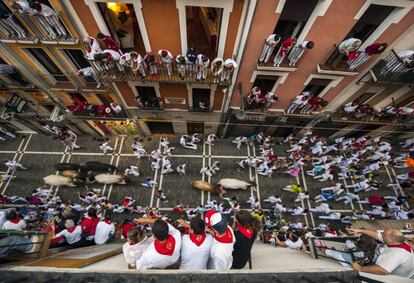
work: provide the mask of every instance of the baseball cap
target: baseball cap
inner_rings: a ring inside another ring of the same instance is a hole
[[[227,221],[225,217],[220,213],[214,210],[210,210],[206,212],[204,219],[207,226],[208,227],[212,228],[218,232],[220,233],[224,233],[226,231],[227,227]]]

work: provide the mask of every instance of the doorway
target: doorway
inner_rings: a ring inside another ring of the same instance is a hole
[[[193,88],[192,91],[192,98],[193,102],[192,104],[192,108],[198,110],[202,110],[206,111],[209,110],[210,104],[210,97],[211,91],[210,89],[198,88]]]
[[[171,122],[163,122],[147,121],[146,123],[152,134],[174,134],[174,131],[173,126]]]
[[[190,6],[186,6],[187,41],[187,46],[195,48],[197,52],[206,55],[212,60],[217,56],[218,44],[220,36],[221,23],[223,10],[222,8]]]
[[[203,134],[204,134],[204,123],[202,122],[188,122],[187,125],[187,134],[191,135],[196,133]]]
[[[101,14],[109,30],[111,35],[118,43],[121,48],[124,52],[137,51],[141,54],[145,54],[145,48],[134,7],[134,5],[130,3],[108,2],[103,2],[99,3],[96,3]]]

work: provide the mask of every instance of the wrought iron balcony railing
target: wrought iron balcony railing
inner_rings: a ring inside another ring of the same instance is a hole
[[[36,34],[42,43],[63,44],[77,44],[78,39],[73,36],[70,32],[68,28],[67,22],[64,16],[60,13],[56,13],[56,16],[47,17],[39,15],[34,15],[34,16],[23,14],[19,14],[19,16]]]
[[[49,86],[53,90],[62,90],[73,91],[77,90],[90,91],[106,91],[106,86],[102,83],[98,82],[92,77],[87,76],[87,77],[76,75],[72,73],[64,73],[66,74],[60,73],[62,74],[39,74],[42,78]]]
[[[21,76],[20,81],[17,81],[16,79],[9,77],[6,75],[0,75],[0,88],[5,89],[22,89],[26,90],[31,89],[36,89],[37,87],[33,84],[32,84]]]
[[[379,82],[401,84],[414,84],[414,59],[412,59],[414,53],[409,51],[398,52],[391,50],[390,54],[386,58],[379,61],[370,71],[374,81]]]
[[[258,60],[258,65],[261,66],[271,67],[292,68],[296,68],[306,55],[310,49],[304,48],[303,49],[300,45],[296,45],[290,49],[287,54],[283,55],[282,56],[283,52],[281,47],[278,47],[277,51],[275,55],[270,56],[270,59],[266,62],[260,62],[260,60]]]
[[[26,30],[19,20],[15,15],[12,15],[7,18],[0,18],[0,41],[4,42],[13,43],[25,43],[34,44],[38,42],[38,38],[30,32]]]
[[[345,54],[339,51],[338,47],[335,43],[332,49],[322,64],[319,64],[319,68],[324,71],[348,72],[353,73],[357,73],[366,66],[367,62],[371,61],[376,55],[371,56],[364,52],[357,52],[355,58],[351,59]]]
[[[385,124],[383,125],[390,124],[403,124],[407,122],[413,117],[390,114],[390,115],[383,114],[385,115],[375,115],[377,114],[364,115],[356,113],[347,113],[344,111],[339,111],[332,114],[331,113],[331,117],[332,121],[339,122],[355,123],[378,124],[378,125]]]
[[[215,79],[213,71],[209,68],[205,69],[206,74],[205,79],[199,78],[197,77],[198,67],[189,63],[184,65],[184,71],[181,71],[176,63],[172,63],[172,70],[169,75],[167,67],[163,64],[157,64],[156,67],[157,73],[151,75],[149,68],[145,68],[145,78],[139,71],[135,72],[129,67],[121,65],[117,62],[104,63],[96,61],[89,61],[97,71],[103,81],[140,81],[174,83],[181,83],[214,84],[227,86],[231,84],[231,76],[226,81],[223,77]]]

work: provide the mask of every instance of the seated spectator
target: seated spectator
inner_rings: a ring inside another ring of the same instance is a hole
[[[411,246],[405,242],[404,234],[400,230],[393,228],[386,228],[383,233],[378,231],[350,228],[347,231],[353,234],[357,233],[369,236],[376,240],[386,244],[382,250],[375,264],[367,266],[363,266],[356,262],[352,262],[352,267],[359,272],[364,272],[382,275],[386,275],[391,274],[407,278],[412,278],[414,275],[414,255]]]
[[[261,225],[259,219],[253,217],[247,210],[242,210],[237,212],[234,218],[233,228],[236,239],[234,246],[233,254],[233,260],[232,269],[243,269],[250,257],[251,249],[259,231],[261,230]]]
[[[306,250],[305,246],[301,238],[298,234],[294,232],[289,230],[286,234],[284,240],[281,235],[277,232],[274,233],[276,242],[279,246],[297,250],[304,251]]]
[[[128,265],[128,269],[135,269],[137,260],[139,260],[146,249],[153,241],[153,237],[147,238],[149,237],[144,236],[142,231],[138,228],[132,228],[127,232],[128,236],[127,237],[127,242],[123,246],[123,254],[126,261]]]
[[[180,255],[181,243],[181,234],[178,230],[168,223],[162,220],[149,218],[141,218],[137,221],[142,224],[152,224],[152,232],[154,236],[154,242],[150,244],[141,257],[136,262],[136,269],[140,271],[148,269],[157,268],[163,269],[164,268],[176,268],[177,266]]]
[[[95,244],[101,245],[106,243],[114,237],[115,233],[115,228],[114,224],[111,222],[111,215],[110,213],[106,213],[105,218],[104,220],[99,222],[96,227],[95,238],[94,237]]]
[[[182,218],[179,223],[189,232],[182,236],[181,261],[180,269],[189,270],[194,270],[207,269],[207,265],[211,249],[213,243],[213,239],[212,235],[205,233],[205,224],[200,216],[195,216],[197,217],[192,218],[189,226]]]
[[[96,231],[97,224],[99,223],[99,219],[97,217],[97,211],[95,208],[91,207],[92,208],[89,208],[87,213],[88,217],[84,219],[81,223],[82,230],[82,234],[85,235],[85,239],[91,243],[94,239]]]
[[[232,254],[235,241],[235,237],[232,228],[227,225],[227,221],[225,217],[220,213],[214,210],[210,210],[206,212],[204,219],[210,233],[213,234],[214,239],[210,254],[210,258],[208,266],[209,269],[220,270],[229,270],[231,267],[233,262],[233,258]]]
[[[54,236],[54,239],[59,238],[62,236],[64,237],[66,241],[69,245],[73,245],[81,241],[82,233],[82,229],[80,225],[75,225],[73,220],[71,219],[67,219],[64,224],[66,229],[63,230]]]
[[[6,214],[6,220],[3,225],[2,228],[2,230],[24,230],[26,227],[26,222],[20,218],[18,214],[15,210],[12,210],[7,213]]]

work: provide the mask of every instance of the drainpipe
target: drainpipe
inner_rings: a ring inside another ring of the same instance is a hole
[[[232,83],[228,89],[225,98],[224,107],[224,111],[226,111],[226,115],[222,116],[221,123],[226,123],[226,124],[221,134],[221,137],[225,135],[231,115],[231,111],[229,111],[229,108],[234,87],[240,69],[245,48],[248,37],[251,27],[252,21],[256,11],[256,7],[258,0],[245,0],[248,1],[247,11],[247,14],[243,22],[241,34],[241,39],[239,40],[237,50],[235,55],[235,60],[239,67],[238,67],[233,75],[232,79]]]

